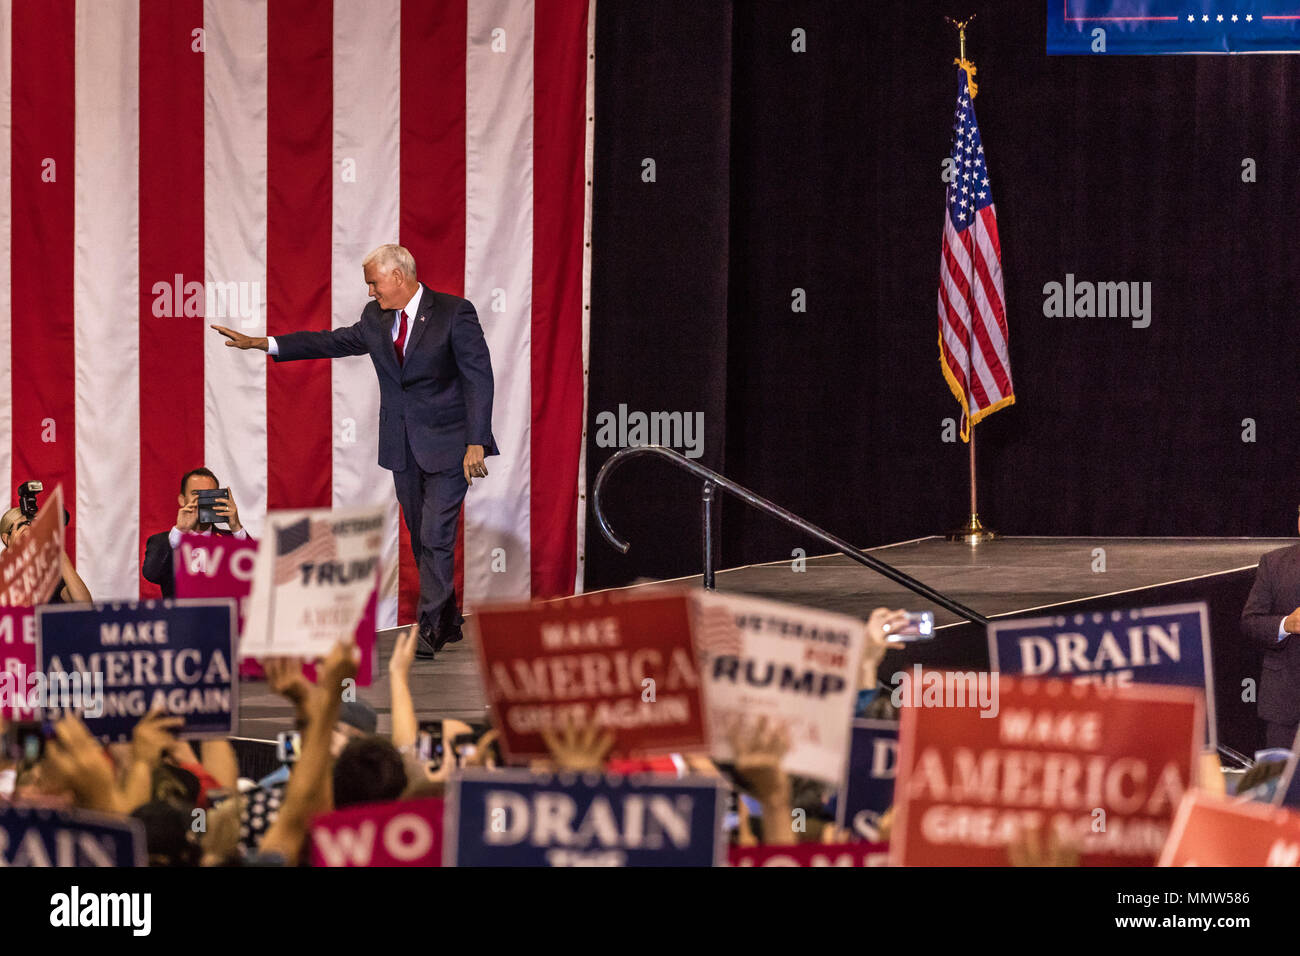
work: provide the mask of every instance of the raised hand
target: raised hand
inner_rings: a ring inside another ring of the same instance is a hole
[[[541,729],[541,735],[552,756],[555,768],[560,771],[595,772],[602,769],[606,757],[615,743],[614,733],[607,729],[603,729],[593,722],[583,725],[570,716],[558,731],[547,728]]]
[[[231,329],[216,325],[209,326],[227,338],[225,345],[243,350],[256,349],[267,351],[268,347],[268,339],[264,337],[250,337]]]

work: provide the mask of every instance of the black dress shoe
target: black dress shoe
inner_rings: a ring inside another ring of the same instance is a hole
[[[440,651],[446,644],[459,642],[464,637],[460,626],[454,626],[443,629],[438,635],[433,645],[435,651]]]
[[[432,626],[423,623],[419,629],[414,658],[421,661],[430,661],[434,659],[436,652],[442,646],[435,641]]]

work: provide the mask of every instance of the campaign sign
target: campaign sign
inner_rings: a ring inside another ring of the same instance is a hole
[[[17,867],[112,867],[144,866],[148,863],[143,824],[136,820],[73,809],[52,809],[0,804],[0,866]]]
[[[26,531],[20,533],[0,555],[0,605],[13,607],[37,605],[49,600],[61,579],[61,558],[65,537],[62,485],[58,484],[48,497]]]
[[[234,667],[236,642],[234,601],[225,599],[160,601],[86,606],[45,606],[37,608],[37,660],[52,688],[56,682],[79,680],[82,699],[91,698],[79,709],[89,732],[107,740],[128,740],[136,723],[152,709],[160,708],[168,714],[185,718],[179,736],[229,736],[237,723],[237,678]]]
[[[710,592],[698,594],[697,643],[705,657],[704,672],[712,742],[711,757],[724,763],[735,759],[727,729],[739,720],[751,725],[759,718],[766,718],[770,726],[783,726],[791,742],[782,766],[790,773],[838,785],[843,781],[852,720],[857,696],[860,663],[866,639],[865,624],[856,618],[745,596]]]
[[[803,843],[787,846],[760,845],[751,847],[731,846],[728,851],[729,865],[735,867],[865,867],[888,865],[889,847],[887,843],[856,842],[844,844]]]
[[[177,598],[231,597],[237,600],[237,632],[242,636],[259,546],[255,541],[223,536],[183,533],[173,561]],[[360,655],[356,680],[358,686],[370,686],[373,681],[378,589],[367,604],[354,636]],[[261,680],[265,673],[255,658],[240,657],[239,676]],[[314,681],[314,665],[308,664],[305,669]]]
[[[0,607],[0,720],[27,721],[37,719],[37,709],[29,706],[35,682],[36,660],[36,623],[33,607]]]
[[[1187,795],[1181,804],[1159,862],[1159,866],[1232,866],[1251,867],[1300,865],[1300,815],[1280,808],[1253,802],[1228,802],[1204,793],[1196,792]]]
[[[245,657],[294,656],[313,659],[327,656],[339,641],[354,639],[378,586],[382,547],[387,535],[384,507],[346,510],[305,510],[269,512],[266,537],[260,542],[239,650]]]
[[[690,620],[689,597],[683,592],[658,592],[642,594],[600,593],[562,600],[477,608],[467,623],[479,655],[480,670],[506,758],[513,763],[550,756],[540,733],[544,728],[563,728],[571,719],[584,726],[593,722],[615,732],[617,742],[611,756],[638,756],[656,753],[701,751],[706,747],[704,703]]]
[[[916,706],[906,703],[902,709],[890,865],[996,866],[1009,864],[1008,846],[1030,830],[1038,832],[1043,846],[1053,832],[1062,845],[1077,849],[1082,865],[1153,866],[1162,848],[1179,802],[1194,783],[1201,740],[1201,692],[1189,688],[1152,686],[1110,687],[1048,679],[1001,678],[997,711],[991,718],[974,707]],[[925,676],[959,677],[963,675],[932,671]]]
[[[897,757],[899,725],[896,721],[857,719],[853,721],[848,765],[844,783],[840,789],[837,804],[837,827],[851,829],[855,837],[868,840],[877,838],[880,816],[893,804]]]
[[[716,866],[725,859],[722,829],[725,800],[722,782],[712,778],[673,779],[662,776],[534,775],[524,771],[466,770],[448,779],[444,866]]]
[[[1187,604],[992,622],[988,628],[990,667],[1005,674],[1060,677],[1079,682],[1091,682],[1124,686],[1136,683],[1195,687],[1204,691],[1207,710],[1207,737],[1209,750],[1218,747],[1207,606],[1203,601]]]
[[[441,866],[444,817],[443,798],[418,799],[355,806],[317,816],[311,824],[311,865],[322,867]]]

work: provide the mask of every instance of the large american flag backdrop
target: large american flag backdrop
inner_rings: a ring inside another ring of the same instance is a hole
[[[464,601],[568,594],[579,588],[590,173],[593,0],[0,0],[0,311],[0,477],[62,482],[73,516],[68,548],[96,600],[157,595],[139,576],[143,540],[175,523],[177,485],[183,472],[205,463],[232,492],[249,532],[260,539],[267,509],[389,504],[380,624],[396,623],[410,620],[418,582],[388,473],[377,465],[378,388],[368,356],[274,366],[263,354],[226,349],[212,322],[256,335],[351,325],[367,301],[360,259],[377,244],[398,240],[413,252],[421,281],[474,302],[492,354],[495,376],[494,433],[502,452],[467,495],[457,567]]]
[[[947,189],[938,298],[939,343],[943,376],[963,409],[961,434],[964,441],[969,438],[969,426],[1015,401],[1011,377],[997,219],[982,144],[965,69],[959,68],[957,101],[950,158],[953,175]]]

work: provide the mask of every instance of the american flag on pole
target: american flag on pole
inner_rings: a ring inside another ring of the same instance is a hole
[[[963,411],[961,434],[963,441],[969,440],[969,426],[1015,401],[1011,375],[997,222],[983,149],[965,68],[958,68],[959,83],[951,158],[956,176],[948,184],[938,295],[939,340],[942,373]]]

